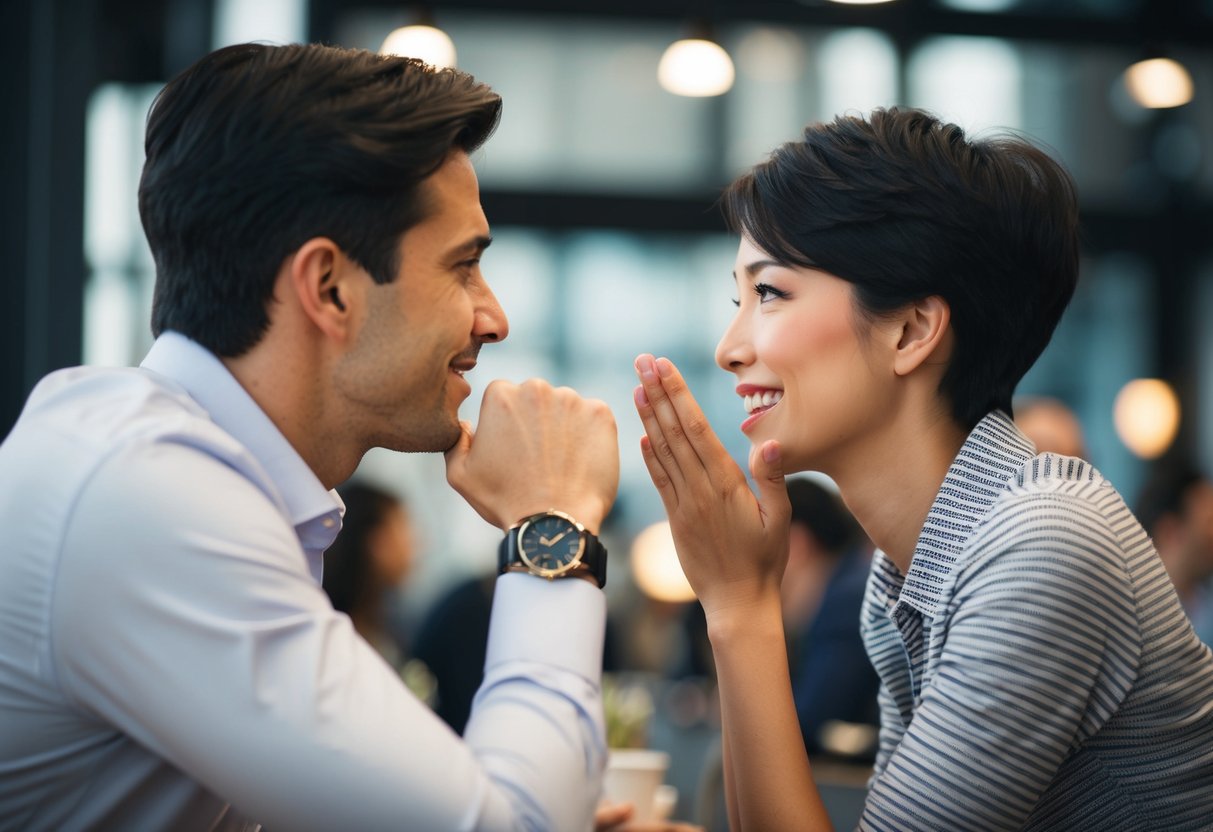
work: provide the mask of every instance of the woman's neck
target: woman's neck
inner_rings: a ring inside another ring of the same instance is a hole
[[[889,425],[830,473],[838,486],[845,503],[873,542],[905,575],[908,571],[920,533],[949,468],[969,433],[945,415],[936,413],[922,418],[906,417]]]

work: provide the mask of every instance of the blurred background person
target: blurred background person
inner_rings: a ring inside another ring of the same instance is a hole
[[[1150,535],[1175,587],[1180,600],[1198,635],[1205,644],[1213,645],[1213,482],[1195,466],[1181,458],[1171,457],[1157,463],[1138,500],[1137,514],[1143,526]]]
[[[788,560],[782,584],[783,613],[788,642],[793,695],[808,754],[833,753],[870,762],[874,755],[876,727],[880,724],[877,697],[880,682],[865,651],[858,625],[868,574],[872,546],[838,495],[812,479],[797,476],[786,481],[792,509]],[[871,727],[870,731],[845,735],[867,739],[845,747],[830,742],[830,724],[840,722]]]
[[[408,653],[407,638],[399,605],[399,592],[414,563],[416,548],[414,531],[404,501],[400,496],[364,481],[353,480],[337,489],[346,507],[341,532],[324,556],[323,586],[335,609],[348,615],[358,633],[398,670],[404,669]]]
[[[452,583],[424,610],[409,642],[410,656],[416,663],[410,666],[410,674],[417,673],[418,684],[432,684],[430,703],[434,710],[455,732],[462,734],[470,714],[473,699],[483,680],[489,629],[497,571],[477,571]],[[603,648],[603,667],[606,673],[616,669],[613,624],[608,619]],[[604,521],[600,536],[610,551],[622,551],[613,540],[616,513],[612,512]],[[611,578],[618,582],[618,570]]]
[[[1019,428],[1033,443],[1039,453],[1052,453],[1081,458],[1089,461],[1082,425],[1073,410],[1059,399],[1045,396],[1018,397],[1014,403],[1014,421]]]
[[[422,619],[413,642],[413,654],[431,673],[435,687],[432,705],[436,713],[457,733],[462,734],[470,714],[472,701],[482,681],[487,648],[488,633],[494,588],[497,575],[491,572],[460,580],[435,602]]]

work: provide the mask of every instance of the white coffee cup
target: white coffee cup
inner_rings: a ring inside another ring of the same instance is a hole
[[[677,792],[671,787],[662,784],[670,763],[670,756],[666,752],[647,749],[610,749],[604,780],[604,795],[611,803],[631,803],[635,809],[634,820],[642,821],[663,820],[669,815],[677,798]]]

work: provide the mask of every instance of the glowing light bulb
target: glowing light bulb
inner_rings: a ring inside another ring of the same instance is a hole
[[[456,63],[456,52],[454,44],[450,37],[440,29],[426,25],[412,25],[399,28],[390,33],[379,50],[380,54],[389,54],[416,58],[438,68],[454,67]]]
[[[1180,407],[1178,397],[1167,383],[1158,379],[1137,379],[1129,382],[1118,392],[1114,405],[1114,424],[1119,437],[1129,450],[1140,458],[1153,459],[1165,452],[1175,438],[1180,423]]]
[[[696,597],[680,565],[668,522],[659,522],[643,530],[635,539],[631,553],[631,570],[636,584],[645,595],[656,600],[674,603],[690,601]]]
[[[722,94],[732,87],[735,77],[734,65],[729,55],[720,45],[708,40],[696,39],[684,39],[672,43],[663,54],[658,67],[658,79],[663,88],[674,94],[693,97],[708,97]]]
[[[1130,66],[1124,73],[1124,81],[1131,98],[1142,107],[1153,109],[1172,108],[1187,104],[1193,98],[1194,88],[1191,76],[1185,67],[1176,61],[1165,58],[1156,58],[1138,62]]]

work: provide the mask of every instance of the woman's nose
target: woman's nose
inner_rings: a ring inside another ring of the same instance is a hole
[[[747,325],[740,311],[733,319],[722,336],[716,348],[715,357],[718,366],[727,371],[733,372],[753,362],[754,358],[752,346]]]

